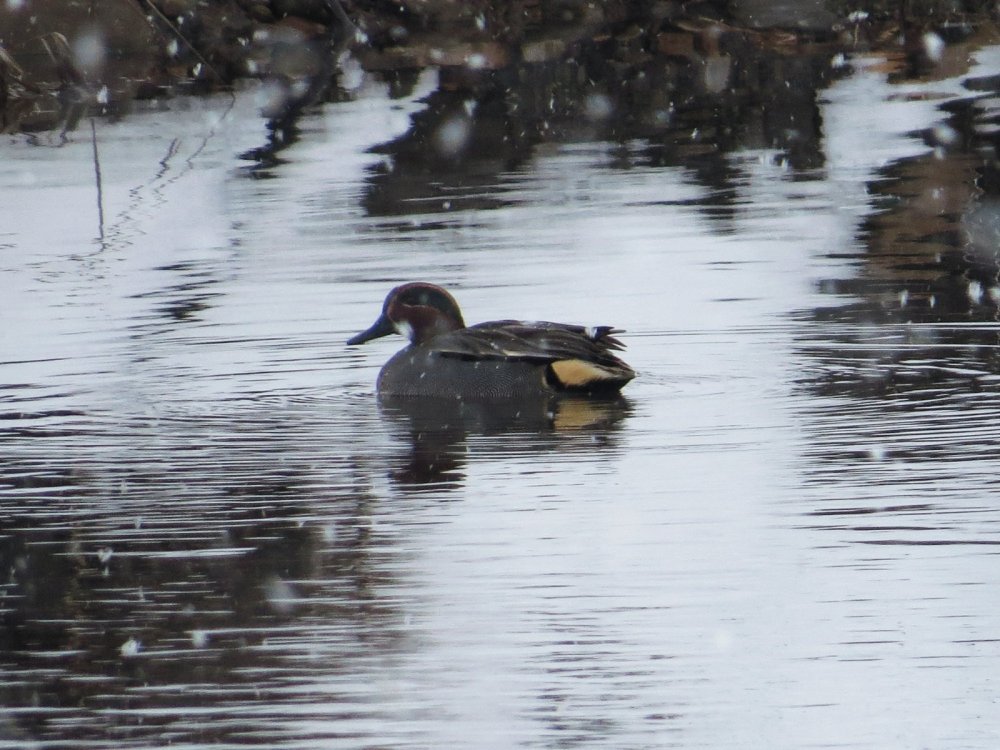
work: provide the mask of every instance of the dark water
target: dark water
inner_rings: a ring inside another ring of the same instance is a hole
[[[0,747],[578,747],[997,747],[1000,585],[1000,404],[996,46],[969,47],[958,69],[888,77],[880,60],[858,58],[824,83],[793,132],[794,108],[766,116],[767,127],[707,128],[703,109],[664,114],[658,130],[591,102],[590,119],[553,121],[554,137],[507,132],[489,100],[457,97],[429,72],[401,87],[366,78],[339,101],[312,110],[287,133],[269,134],[258,113],[265,93],[167,102],[117,122],[96,121],[99,180],[89,126],[65,135],[7,136],[2,146],[0,404]],[[474,409],[451,415],[377,406],[372,384],[399,340],[348,349],[343,342],[373,320],[390,285],[419,277],[449,285],[471,321],[515,317],[622,326],[638,376],[621,403],[567,402],[518,414]]]

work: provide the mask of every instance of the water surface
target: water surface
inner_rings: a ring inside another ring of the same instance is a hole
[[[696,134],[699,114],[679,115],[655,134],[572,127],[556,138],[486,149],[497,120],[477,101],[453,101],[430,72],[401,90],[368,78],[341,100],[313,109],[277,139],[260,117],[261,91],[172,102],[64,135],[8,136],[2,146],[0,473],[0,747],[734,747],[995,747],[998,650],[998,358],[995,149],[997,47],[983,47],[958,74],[889,80],[878,60],[856,59],[817,94],[815,129],[803,127],[799,151]],[[419,278],[448,285],[471,322],[512,316],[624,327],[628,361],[641,373],[619,404],[570,401],[526,414],[474,409],[442,419],[419,409],[378,408],[373,380],[400,340],[347,348],[343,342],[374,320],[391,285]],[[442,100],[472,116],[455,127]]]

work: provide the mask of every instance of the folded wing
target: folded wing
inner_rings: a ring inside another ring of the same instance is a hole
[[[618,389],[636,376],[634,371],[611,352],[621,350],[625,347],[613,334],[623,332],[610,326],[589,327],[547,322],[524,322],[507,320],[479,324],[436,337],[431,346],[442,355],[481,360],[519,360],[548,365],[548,372],[554,386],[570,390]]]

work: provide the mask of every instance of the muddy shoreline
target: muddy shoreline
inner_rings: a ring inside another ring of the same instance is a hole
[[[73,129],[84,115],[124,116],[136,102],[187,93],[226,90],[242,79],[265,79],[276,93],[263,113],[274,121],[286,121],[311,104],[349,95],[352,78],[370,73],[403,87],[420,68],[438,67],[444,88],[454,90],[502,86],[519,92],[520,112],[543,110],[570,118],[588,114],[588,106],[664,113],[704,96],[721,103],[734,96],[767,97],[776,81],[805,95],[836,71],[837,56],[879,50],[901,74],[912,75],[939,65],[942,48],[993,27],[995,11],[991,2],[872,3],[864,12],[840,3],[745,0],[726,2],[484,2],[455,3],[442,0],[361,3],[344,0],[110,0],[68,6],[57,0],[14,0],[0,9],[0,126],[6,132]]]

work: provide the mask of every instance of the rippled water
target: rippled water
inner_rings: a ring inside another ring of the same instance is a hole
[[[512,160],[486,150],[460,164],[428,164],[407,136],[439,90],[431,73],[401,95],[372,80],[350,98],[312,111],[282,149],[268,139],[257,92],[172,102],[95,126],[98,175],[91,132],[6,138],[2,148],[0,391],[0,747],[827,747],[996,747],[1000,617],[998,403],[996,195],[971,187],[995,172],[996,96],[977,93],[1000,62],[995,46],[956,77],[892,83],[864,59],[820,94],[821,167],[796,166],[780,151],[749,145],[706,158],[683,120],[663,140],[579,138],[537,144]],[[376,404],[373,379],[400,340],[347,349],[345,340],[371,323],[392,284],[417,278],[451,287],[469,320],[548,319],[625,327],[628,361],[641,373],[620,404],[570,401],[526,414],[483,409],[448,415]]]

